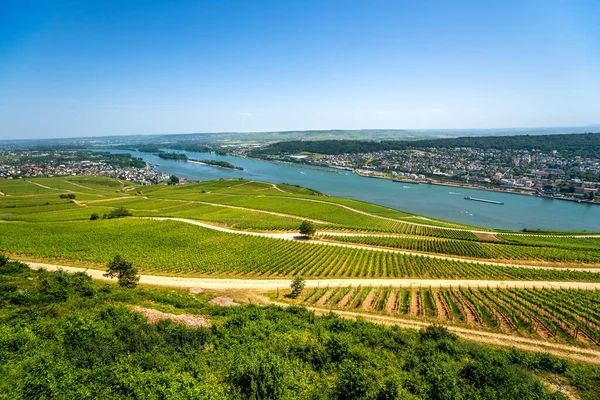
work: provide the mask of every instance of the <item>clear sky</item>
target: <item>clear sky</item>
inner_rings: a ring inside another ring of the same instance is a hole
[[[0,139],[155,133],[380,128],[481,128],[575,126],[600,123],[600,1],[507,0],[445,1],[313,0],[115,1],[56,1],[0,0]]]

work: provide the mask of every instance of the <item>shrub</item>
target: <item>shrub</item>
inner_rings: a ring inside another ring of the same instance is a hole
[[[313,222],[306,220],[304,220],[301,224],[299,228],[299,232],[303,235],[309,237],[313,236],[316,232],[316,228]]]
[[[106,272],[104,276],[112,278],[117,277],[119,285],[126,288],[132,288],[136,286],[140,278],[137,274],[138,272],[137,268],[133,266],[130,262],[126,261],[122,256],[116,255],[108,264],[107,274]]]
[[[291,291],[290,297],[295,298],[299,296],[303,290],[305,286],[305,282],[303,278],[299,276],[296,276],[293,280],[290,286],[292,289],[292,293]]]
[[[454,333],[449,332],[447,328],[441,325],[431,325],[419,331],[419,336],[422,341],[427,340],[431,340],[438,341],[446,339],[454,341],[458,339],[457,335],[453,334]]]

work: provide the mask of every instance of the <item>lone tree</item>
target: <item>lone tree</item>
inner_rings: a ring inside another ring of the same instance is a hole
[[[121,255],[116,255],[108,264],[108,269],[104,276],[112,278],[117,277],[118,279],[119,286],[126,288],[132,288],[136,286],[140,278],[137,274],[138,272],[137,268],[133,266],[130,262],[126,261]]]
[[[293,280],[290,286],[292,289],[292,293],[291,291],[290,297],[295,298],[299,296],[303,290],[305,286],[305,282],[303,278],[300,276],[296,276]]]
[[[316,232],[316,228],[313,222],[306,220],[304,220],[301,224],[299,228],[299,232],[303,235],[308,237],[312,237],[315,233]]]
[[[98,213],[92,213],[90,217],[90,220],[95,221],[93,220],[98,220],[100,218]]]
[[[179,183],[179,178],[175,175],[171,175],[168,180],[168,185],[174,185]]]

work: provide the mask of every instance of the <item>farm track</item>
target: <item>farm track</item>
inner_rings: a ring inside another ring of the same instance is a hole
[[[374,287],[387,286],[407,288],[428,287],[462,287],[503,288],[531,288],[564,289],[595,290],[600,289],[600,283],[586,282],[529,281],[464,280],[409,279],[368,279],[351,278],[347,279],[306,279],[306,288],[320,287],[324,288],[328,286],[332,288],[340,286],[365,287]],[[159,286],[178,287],[186,288],[193,287],[200,287],[208,289],[241,289],[272,290],[289,288],[292,279],[240,279],[218,278],[201,278],[152,275],[141,275],[140,283]],[[93,278],[103,280],[113,280],[103,276],[104,271],[93,269],[34,262],[22,261],[34,269],[44,269],[52,271],[62,269],[68,272],[85,272]]]
[[[169,217],[138,217],[142,219],[149,219],[161,221],[168,220],[176,221],[190,224],[227,233],[238,234],[286,240],[300,240],[305,243],[320,245],[343,247],[347,248],[367,250],[384,252],[407,255],[424,257],[454,261],[466,262],[476,264],[520,268],[551,270],[582,271],[600,273],[600,268],[539,266],[506,263],[487,261],[483,261],[474,259],[448,256],[416,252],[384,248],[374,246],[333,242],[329,242],[314,240],[306,240],[296,233],[268,233],[236,230],[217,226],[190,219]]]
[[[98,191],[94,189],[77,183],[66,180],[62,180],[66,183],[79,187],[84,189],[94,191]],[[101,197],[107,197],[103,195],[99,194],[89,194],[91,195],[95,195]]]
[[[333,223],[325,221],[297,216],[297,215],[288,214],[270,211],[256,209],[238,206],[216,203],[193,200],[164,199],[163,199],[159,200],[188,204],[201,204],[224,208],[235,209],[245,211],[250,211],[265,214],[295,219],[303,221],[306,220],[319,224],[326,224],[333,225]],[[117,201],[122,199],[120,196],[119,198],[115,198],[96,200],[86,201],[86,203],[91,204],[103,202]],[[158,209],[156,211],[180,206],[180,204],[175,205]]]
[[[31,180],[25,180],[25,182],[32,184],[45,189],[52,190],[61,190],[56,188],[55,188],[40,184],[40,183],[29,181]],[[70,190],[66,190],[66,191],[71,192]]]

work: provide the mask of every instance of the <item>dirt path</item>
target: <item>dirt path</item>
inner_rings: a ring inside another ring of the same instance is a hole
[[[552,270],[582,271],[600,273],[600,269],[591,267],[590,268],[580,267],[575,268],[569,267],[540,266],[502,263],[498,262],[476,260],[465,258],[415,252],[402,250],[382,248],[374,246],[344,243],[330,242],[314,240],[304,240],[302,242],[319,245],[324,245],[367,250],[417,256],[454,261],[458,261],[484,265],[489,265],[507,267]],[[170,220],[199,226],[227,233],[238,234],[287,240],[300,240],[305,239],[297,233],[271,233],[244,231],[235,230],[217,226],[185,218],[165,217],[138,217],[142,219],[149,219],[161,221]]]
[[[0,196],[5,196],[5,193],[1,191],[0,192]]]
[[[62,190],[60,189],[55,188],[40,184],[40,183],[29,181],[31,180],[26,180],[25,182],[41,187],[46,189],[53,190]],[[69,190],[64,190],[69,192],[71,191]]]
[[[504,347],[513,347],[527,351],[549,353],[564,358],[596,364],[600,364],[600,351],[538,340],[503,334],[499,334],[452,326],[447,326],[448,330],[456,334],[463,339],[489,345]],[[323,309],[316,307],[307,307],[307,309],[321,315],[332,312],[344,318],[355,319],[359,317],[370,322],[386,325],[397,325],[404,328],[421,329],[430,325],[431,323],[415,320],[369,314],[349,311]],[[284,306],[284,303],[274,303],[278,305]]]
[[[592,290],[600,289],[600,283],[584,282],[520,281],[468,280],[404,279],[310,279],[306,281],[306,288],[323,287],[351,286],[372,287],[388,286],[397,287],[464,287],[517,288],[540,288]],[[191,287],[199,287],[205,289],[241,289],[272,290],[289,288],[292,279],[258,279],[198,278],[152,275],[141,275],[140,283],[159,286],[190,288]],[[85,272],[93,278],[103,280],[112,280],[103,276],[104,271],[92,269],[24,261],[33,269],[46,269],[52,271],[60,269],[70,272]]]
[[[242,210],[245,211],[249,211],[278,216],[300,220],[306,220],[311,221],[315,223],[322,224],[327,224],[331,225],[333,223],[325,221],[303,217],[295,215],[276,212],[237,206],[215,203],[200,201],[185,201],[187,202],[203,204],[219,207]]]
[[[330,296],[333,291],[333,289],[329,289],[313,304],[318,305],[324,305]]]
[[[384,307],[384,309],[387,313],[391,314],[397,312],[396,305],[397,307],[397,291],[395,290],[391,290],[388,300]]]
[[[351,297],[357,289],[355,288],[350,289],[347,294],[339,301],[337,305],[335,305],[333,306],[343,307],[347,306],[349,301]]]
[[[80,184],[70,181],[66,180],[62,180],[65,182],[72,185],[89,190],[96,192],[97,192],[97,190]],[[90,195],[94,195],[100,197],[104,197],[106,196],[96,193],[90,193]]]
[[[272,184],[272,187],[277,190],[281,192],[287,194],[291,194],[279,188],[276,184]]]
[[[333,225],[329,222],[315,219],[307,218],[295,215],[276,212],[256,209],[238,206],[228,205],[224,204],[201,201],[195,200],[191,200],[161,199],[162,200],[172,201],[181,203],[190,204],[203,204],[218,207],[248,211],[277,216],[295,219],[302,221],[307,220],[319,224],[326,224]],[[98,200],[88,201],[91,202],[95,202],[117,200],[118,198],[114,199]],[[235,232],[240,232],[238,231],[232,231]],[[160,209],[165,209],[164,207]]]

